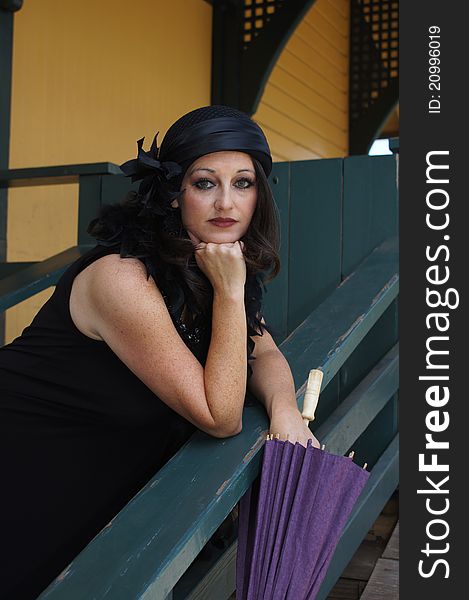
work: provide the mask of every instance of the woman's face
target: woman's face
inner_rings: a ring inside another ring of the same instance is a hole
[[[183,193],[178,200],[183,224],[195,245],[200,241],[218,243],[234,242],[240,240],[248,229],[256,206],[257,196],[256,176],[251,157],[247,154],[235,151],[222,151],[205,155],[196,160],[186,171],[182,184]]]

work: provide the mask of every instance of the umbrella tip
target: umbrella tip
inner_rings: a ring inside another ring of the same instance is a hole
[[[363,470],[367,470],[366,469],[368,465],[366,462],[365,462],[363,466]]]
[[[325,450],[325,444],[322,444],[321,446],[321,450]]]
[[[348,456],[351,460],[352,458],[353,460],[355,452],[353,451],[351,451]]]

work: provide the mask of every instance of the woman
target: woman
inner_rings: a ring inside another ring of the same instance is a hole
[[[270,419],[270,431],[306,444],[309,437],[318,445],[298,411],[290,368],[264,326],[261,309],[263,274],[278,272],[276,211],[267,181],[272,165],[269,148],[261,129],[245,114],[226,106],[200,108],[181,117],[168,131],[159,151],[155,140],[149,152],[144,152],[141,139],[137,158],[122,165],[123,172],[140,182],[139,193],[133,193],[120,205],[105,206],[88,227],[99,243],[69,267],[58,283],[53,294],[19,338],[0,350],[1,448],[4,493],[2,499],[2,537],[6,556],[2,562],[2,593],[17,600],[36,597],[183,444],[197,428],[221,439],[241,432],[243,406],[247,387],[265,406]]]

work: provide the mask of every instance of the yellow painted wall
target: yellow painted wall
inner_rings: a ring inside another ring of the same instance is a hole
[[[146,135],[148,145],[157,129],[163,134],[175,119],[189,110],[210,103],[211,37],[212,8],[202,0],[137,0],[130,6],[126,0],[28,0],[15,16],[14,34],[10,168],[103,161],[119,163],[135,155],[135,139]],[[301,160],[343,156],[348,154],[348,84],[349,0],[316,0],[288,42],[271,74],[255,117],[266,132],[275,160]],[[78,186],[68,185],[13,189],[9,195],[7,232],[9,261],[41,260],[76,244]],[[51,288],[7,311],[6,342],[20,334],[52,292]]]
[[[350,13],[348,0],[316,0],[295,31],[282,52],[271,74],[254,118],[263,128],[268,138],[275,160],[280,161],[340,157],[348,154],[348,78],[349,56],[349,25]]]
[[[210,103],[212,7],[202,0],[136,0],[130,4],[127,0],[28,0],[15,15],[14,32],[10,158],[10,168],[105,161],[120,163],[136,155],[136,139],[145,135],[148,146],[155,132],[160,131],[160,142],[165,131],[174,120],[189,110]],[[77,185],[14,189],[9,191],[7,233],[9,261],[41,260],[76,244],[77,212]],[[50,288],[6,312],[6,343],[18,336],[54,290]]]

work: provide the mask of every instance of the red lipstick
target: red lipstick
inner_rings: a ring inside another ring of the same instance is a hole
[[[211,219],[209,222],[218,227],[229,227],[235,224],[237,221],[233,219],[229,218],[214,218],[216,219]]]

